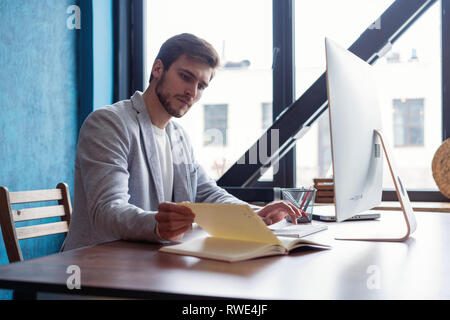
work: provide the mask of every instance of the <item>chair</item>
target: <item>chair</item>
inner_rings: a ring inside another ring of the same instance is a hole
[[[69,189],[67,183],[59,183],[56,189],[15,192],[11,192],[5,187],[0,187],[0,224],[7,253],[8,258],[10,263],[14,262],[23,261],[22,251],[19,245],[19,240],[68,232],[69,225],[72,211]],[[16,222],[41,219],[61,216],[61,222],[47,223],[23,227],[15,227]],[[53,206],[39,207],[16,210],[13,210],[11,206],[15,204],[32,203],[57,200],[59,205]]]

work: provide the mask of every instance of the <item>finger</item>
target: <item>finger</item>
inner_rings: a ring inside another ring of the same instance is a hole
[[[158,205],[158,211],[169,211],[176,212],[180,214],[182,214],[186,216],[191,216],[195,217],[195,216],[191,210],[190,208],[174,203],[168,202],[163,202]]]
[[[159,230],[164,232],[173,231],[179,229],[183,227],[192,225],[192,222],[186,221],[178,221],[170,220],[168,221],[158,222],[159,226]]]
[[[168,202],[163,202],[158,205],[158,210],[167,211],[172,211],[177,212],[183,214],[190,215],[194,215],[191,209],[187,207],[176,203]]]
[[[194,216],[188,216],[171,211],[160,211],[155,215],[155,219],[160,223],[164,223],[172,221],[177,221],[190,223],[194,222]]]
[[[270,210],[268,210],[267,206],[265,207],[259,211],[258,210],[257,215],[261,217],[262,218],[266,216]]]
[[[261,217],[261,218],[264,222],[266,225],[270,225],[273,224],[271,217]]]
[[[278,209],[279,208],[284,206],[284,202],[282,201],[277,201],[269,204],[262,208],[258,213],[259,216],[264,217],[268,215],[273,211]]]
[[[297,208],[290,203],[286,203],[286,206],[291,210],[287,210],[287,214],[290,216],[292,223],[296,225],[297,223],[297,217],[299,217],[299,212],[298,214]],[[300,216],[301,218],[301,213]]]
[[[272,214],[269,216],[268,216],[264,218],[268,221],[267,222],[266,224],[269,225],[274,224],[280,221],[284,218],[286,214],[279,212],[280,213]]]
[[[288,203],[291,208],[295,211],[296,215],[295,220],[302,217],[303,216],[302,211],[303,210],[301,210],[292,204],[290,203]],[[292,219],[292,215],[291,218],[292,222],[293,221]]]
[[[181,237],[185,232],[189,230],[190,227],[189,226],[185,226],[178,229],[169,231],[159,231],[160,237],[163,239],[171,241],[175,241],[181,238]]]
[[[293,224],[297,224],[296,218],[297,218],[298,213],[295,207],[296,206],[294,206],[288,202],[280,202],[276,205],[278,205],[279,210],[285,211],[291,218]],[[301,213],[300,216],[301,218]]]
[[[294,211],[296,214],[298,218],[302,217],[302,211],[294,205],[291,203],[287,203]]]
[[[260,218],[266,223],[266,225],[270,225],[278,222],[282,220],[288,215],[287,211],[279,208],[276,209],[271,211],[270,214],[267,215]]]
[[[296,221],[296,217],[291,208],[283,207],[278,207],[270,212],[266,217],[270,217],[272,219],[272,223],[275,223],[280,221],[285,218],[285,217],[290,216],[292,221]],[[291,222],[294,224],[295,224],[295,222]]]

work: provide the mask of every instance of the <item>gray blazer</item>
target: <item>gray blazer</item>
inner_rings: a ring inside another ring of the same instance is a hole
[[[164,178],[161,173],[150,118],[141,92],[136,92],[131,98],[97,110],[90,114],[81,129],[76,153],[73,211],[68,234],[62,248],[65,250],[117,240],[140,240],[152,242],[163,242],[155,233],[156,222],[155,217],[159,203],[163,202],[163,189],[162,182]],[[185,131],[177,124],[171,121],[167,125],[167,131],[172,147],[174,177],[173,192],[173,201],[228,203],[244,203],[216,185],[215,181],[208,177],[202,168],[195,160],[191,144]]]

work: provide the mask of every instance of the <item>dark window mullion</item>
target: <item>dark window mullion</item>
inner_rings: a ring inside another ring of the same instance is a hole
[[[293,103],[295,98],[295,80],[294,31],[294,0],[287,0],[281,1],[277,0],[273,0],[273,45],[274,51],[273,74],[273,122],[283,110]],[[281,187],[294,187],[296,174],[295,169],[295,147],[281,159],[278,165],[278,171],[274,175],[274,186]]]
[[[144,66],[146,62],[145,55],[145,22],[144,17],[145,11],[145,0],[131,0],[132,20],[131,31],[131,40],[132,58],[131,62],[132,68],[132,73],[131,94],[134,94],[135,90],[143,91],[146,89],[144,76],[145,70]]]
[[[129,99],[131,92],[131,58],[130,60],[131,52],[130,30],[131,20],[131,10],[129,3],[118,0],[113,0],[113,21],[114,37],[113,41],[114,49],[114,84],[113,103],[122,100]]]
[[[127,1],[115,0],[113,1],[114,57],[114,80],[113,98],[114,102],[130,98],[136,90],[144,91],[146,87],[146,82],[144,78],[145,54],[145,41],[144,37],[145,31],[145,22],[144,18],[145,10],[145,0],[131,0]]]

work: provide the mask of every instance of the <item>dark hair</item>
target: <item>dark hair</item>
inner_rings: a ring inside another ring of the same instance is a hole
[[[192,34],[187,33],[183,33],[172,37],[165,42],[161,47],[159,52],[155,60],[160,59],[163,63],[165,70],[168,70],[172,63],[176,61],[180,56],[185,55],[190,58],[208,65],[213,69],[217,68],[220,63],[219,55],[210,43]],[[154,78],[151,74],[150,81]]]

